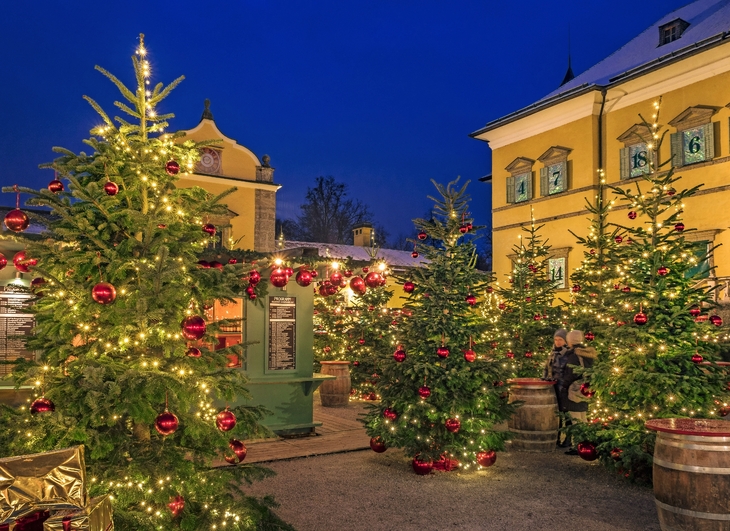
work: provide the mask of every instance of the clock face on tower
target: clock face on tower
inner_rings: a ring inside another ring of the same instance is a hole
[[[221,153],[217,150],[205,147],[201,151],[201,157],[196,167],[196,170],[201,173],[210,174],[221,174]]]
[[[565,190],[565,161],[548,166],[548,177],[549,181],[548,186],[548,193],[552,194],[561,192]]]

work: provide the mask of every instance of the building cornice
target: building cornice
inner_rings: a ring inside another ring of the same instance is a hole
[[[214,184],[220,184],[228,186],[234,186],[240,188],[250,188],[269,191],[278,191],[282,185],[268,182],[243,180],[239,178],[220,176],[214,176],[197,173],[189,173],[181,176],[181,180],[194,180]]]

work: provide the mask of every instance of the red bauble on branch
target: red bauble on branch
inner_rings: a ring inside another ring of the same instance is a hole
[[[693,317],[698,317],[701,313],[701,309],[700,307],[695,305],[696,306],[692,306],[689,310],[690,315]]]
[[[514,353],[510,350],[508,350],[508,352],[504,355],[508,358],[513,359],[515,357]]]
[[[155,428],[162,436],[167,436],[175,432],[179,426],[179,422],[177,416],[165,409],[165,411],[156,417],[155,422]]]
[[[526,351],[524,355],[527,358],[532,358],[533,356],[533,352],[531,351]]]
[[[64,190],[64,186],[62,182],[59,179],[55,179],[50,182],[47,189],[53,193],[58,193]]]
[[[496,461],[497,455],[494,450],[489,450],[487,451],[481,451],[476,454],[476,459],[478,464],[483,467],[488,467],[493,465]]]
[[[589,331],[590,332],[586,332],[584,337],[585,337],[586,340],[591,341],[595,339],[595,335],[594,333]]]
[[[614,239],[616,243],[620,244],[621,243],[623,242],[623,237],[621,235],[617,235]]]
[[[116,291],[115,287],[111,284],[107,282],[101,282],[93,286],[91,293],[93,300],[98,303],[103,305],[110,304],[114,302],[116,298]]]
[[[189,347],[186,352],[187,357],[200,358],[202,355],[201,350],[195,347]]]
[[[7,258],[3,255],[5,254],[0,253],[0,270],[4,269],[6,267],[7,263]]]
[[[575,294],[576,293],[580,292],[582,288],[581,287],[579,284],[576,284],[572,286],[572,290]]]
[[[590,390],[590,385],[586,382],[584,382],[580,387],[580,393],[589,398],[593,397],[595,393],[595,391],[591,389]]]
[[[169,503],[168,502],[168,507],[173,517],[174,518],[180,515],[185,507],[185,499],[180,495],[178,495],[171,499]]]
[[[459,231],[463,234],[465,234],[467,233],[469,229],[467,225],[462,225],[459,227]]]
[[[354,276],[350,281],[350,287],[354,293],[358,295],[362,295],[366,293],[367,289],[365,282],[362,277],[358,276]]]
[[[433,467],[433,463],[431,460],[423,461],[416,456],[412,462],[412,467],[414,471],[417,475],[428,475],[432,471]]]
[[[668,275],[668,273],[671,271],[665,266],[660,266],[657,270],[657,274],[662,277]]]
[[[637,215],[638,214],[634,211],[630,211],[628,214],[629,219],[636,219]]]
[[[425,240],[427,237],[428,236],[426,232],[424,231],[420,231],[417,236],[419,240]]]
[[[381,453],[385,452],[387,448],[385,444],[379,436],[378,437],[374,437],[370,439],[370,447],[373,451],[377,453]]]
[[[300,270],[296,275],[295,280],[297,284],[303,287],[309,286],[313,280],[312,274],[306,270]]]
[[[718,315],[711,315],[709,318],[710,323],[718,327],[722,326],[723,322],[722,318]]]
[[[412,258],[418,258],[419,254],[418,252],[414,250],[411,254]]]
[[[261,274],[256,270],[251,270],[249,273],[249,280],[248,278],[249,284],[256,286],[255,285],[259,282],[261,278]]]
[[[691,358],[691,361],[698,364],[702,362],[703,361],[703,357],[696,352]]]
[[[28,216],[20,209],[17,208],[7,213],[4,219],[4,223],[8,229],[14,232],[21,232],[28,228],[30,221]]]
[[[50,400],[42,396],[31,403],[30,410],[31,414],[35,414],[51,412],[55,411],[55,404]]]
[[[648,319],[647,315],[642,312],[640,312],[635,315],[633,319],[635,324],[640,325],[644,325],[647,323]]]
[[[216,425],[219,430],[224,432],[229,431],[235,427],[237,420],[233,412],[232,413],[227,406],[226,409],[218,413],[216,417]]]
[[[442,346],[437,348],[437,352],[438,357],[443,359],[448,357],[450,353],[449,349],[444,346]]]
[[[223,270],[224,267],[222,263],[217,261],[211,261],[209,264],[210,268],[218,269],[219,270]]]
[[[477,301],[477,299],[474,295],[470,294],[468,294],[465,300],[465,301],[468,305],[472,306],[476,305]]]
[[[257,296],[256,294],[254,285],[250,285],[246,287],[245,291],[248,296],[249,300],[254,300]]]
[[[205,335],[206,329],[206,322],[202,317],[195,315],[185,317],[181,323],[182,334],[185,339],[192,341],[200,339]]]
[[[684,231],[685,227],[685,226],[682,222],[678,222],[674,227],[675,231],[680,232]]]
[[[461,424],[459,419],[455,418],[450,418],[445,421],[445,426],[448,431],[452,433],[456,433],[460,430]]]
[[[19,271],[26,273],[30,271],[30,267],[37,265],[37,260],[33,258],[27,258],[26,251],[20,251],[14,255],[13,260],[14,267]]]
[[[234,452],[233,461],[227,456],[225,457],[226,461],[232,464],[236,462],[240,463],[244,460],[247,454],[247,449],[245,445],[242,441],[235,439],[229,439],[229,448]]]
[[[202,226],[202,231],[206,233],[211,236],[214,236],[216,233],[216,226],[210,223],[207,223]]]
[[[413,282],[407,281],[403,284],[403,288],[404,292],[408,293],[412,293],[415,289],[415,285]]]
[[[330,275],[330,281],[334,284],[339,284],[343,278],[342,274],[338,271],[333,271]]]
[[[394,352],[393,357],[395,361],[399,363],[403,362],[406,358],[406,353],[401,347]]]
[[[431,395],[431,391],[430,388],[424,385],[424,386],[419,387],[418,392],[419,396],[423,399],[427,399]]]
[[[583,459],[587,461],[593,461],[597,459],[598,455],[596,449],[596,445],[590,442],[585,441],[578,444],[577,447],[578,455]]]
[[[464,360],[470,363],[475,361],[476,359],[476,353],[471,348],[464,351]]]
[[[276,268],[271,274],[269,279],[272,285],[279,288],[282,288],[287,285],[289,277],[286,274],[284,270],[280,268]]]
[[[119,187],[115,182],[111,181],[107,181],[104,185],[104,190],[106,194],[110,196],[116,196],[119,190]]]
[[[375,288],[381,285],[382,279],[380,274],[376,272],[371,272],[366,275],[365,280],[366,285],[371,288]]]
[[[170,160],[166,163],[165,168],[166,172],[171,176],[174,176],[178,174],[180,170],[180,166],[178,162],[174,160]]]
[[[393,421],[397,419],[397,414],[394,410],[390,408],[386,408],[383,412],[383,417],[391,421]]]

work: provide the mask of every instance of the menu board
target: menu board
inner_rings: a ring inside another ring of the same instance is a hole
[[[14,336],[25,336],[30,334],[35,323],[33,314],[28,313],[27,307],[32,296],[26,293],[6,291],[0,291],[0,361],[13,361],[19,358],[33,359],[33,353],[25,348],[24,338]],[[13,369],[13,365],[0,364],[0,378],[11,373]]]
[[[289,370],[296,369],[296,297],[269,296],[269,327],[268,370]]]

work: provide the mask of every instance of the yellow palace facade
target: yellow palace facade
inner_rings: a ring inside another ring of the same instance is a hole
[[[655,103],[661,98],[659,129],[668,131],[658,153],[659,162],[671,159],[682,179],[678,184],[683,189],[702,183],[700,192],[686,201],[683,217],[686,227],[698,229],[687,233],[686,238],[721,245],[712,257],[716,270],[705,273],[709,282],[719,283],[718,300],[728,302],[730,273],[730,81],[730,4],[721,0],[698,0],[665,16],[606,59],[574,78],[570,71],[560,88],[534,104],[491,122],[470,136],[488,142],[493,154],[491,179],[493,222],[493,265],[499,282],[510,272],[512,248],[533,216],[551,246],[551,273],[565,272],[560,289],[567,291],[570,287],[569,272],[579,266],[584,253],[569,230],[584,237],[590,230],[585,203],[597,196],[601,169],[608,184],[633,187],[649,169],[651,132],[643,126],[639,113],[651,123]],[[628,209],[617,205],[610,220],[626,225]],[[604,190],[605,199],[611,200],[610,190]]]

